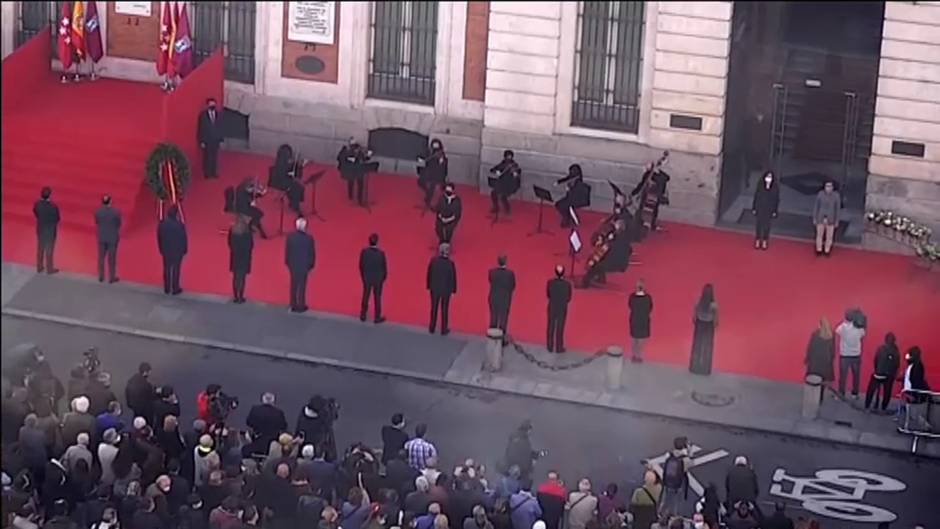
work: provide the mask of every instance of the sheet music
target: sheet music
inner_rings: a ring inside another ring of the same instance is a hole
[[[574,253],[578,253],[582,247],[582,242],[580,238],[579,234],[576,230],[572,230],[569,240]]]

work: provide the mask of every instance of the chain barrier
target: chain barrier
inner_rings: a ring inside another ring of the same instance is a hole
[[[564,371],[579,368],[589,364],[606,355],[606,350],[598,350],[592,356],[587,356],[572,363],[559,365],[546,361],[540,359],[536,357],[531,353],[525,350],[522,346],[512,340],[510,344],[513,349],[529,362],[541,368],[553,371]]]

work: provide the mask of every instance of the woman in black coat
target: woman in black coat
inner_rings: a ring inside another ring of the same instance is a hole
[[[806,375],[819,375],[825,385],[834,380],[834,369],[833,365],[835,350],[835,345],[833,333],[831,326],[826,318],[822,318],[817,329],[812,334],[808,345],[804,362],[806,366]]]
[[[755,249],[767,249],[771,229],[772,219],[777,217],[779,204],[779,188],[775,177],[771,171],[766,171],[763,176],[754,194],[752,209],[756,222]]]
[[[877,409],[878,403],[877,390],[882,389],[881,402],[881,409],[885,412],[891,399],[894,380],[897,376],[900,365],[900,352],[896,343],[896,336],[890,332],[885,336],[885,342],[877,350],[874,361],[874,370],[871,376],[865,398],[865,409],[869,410],[873,402]]]
[[[233,303],[242,303],[246,302],[244,294],[246,279],[251,270],[253,243],[253,236],[244,216],[238,214],[234,225],[229,232],[228,243],[230,251],[230,270],[233,275]]]
[[[645,286],[642,281],[638,281],[635,292],[630,295],[628,302],[630,314],[630,335],[632,339],[632,362],[639,363],[643,361],[642,355],[645,342],[651,336],[651,313],[653,309],[653,302],[652,298],[645,290]]]

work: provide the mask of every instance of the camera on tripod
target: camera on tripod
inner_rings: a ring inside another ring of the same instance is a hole
[[[221,390],[221,386],[213,384],[207,388],[207,392],[209,399],[209,410],[216,422],[225,422],[229,414],[239,406],[239,401],[238,397],[229,395]]]

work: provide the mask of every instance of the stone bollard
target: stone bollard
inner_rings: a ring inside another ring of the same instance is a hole
[[[804,419],[815,420],[818,416],[821,404],[823,387],[822,382],[822,378],[818,375],[810,374],[805,377],[805,381],[801,415]]]
[[[621,389],[622,383],[623,359],[623,349],[617,346],[611,346],[607,348],[607,366],[606,375],[607,389],[611,391],[617,391]]]
[[[487,332],[488,339],[485,359],[484,364],[484,370],[491,372],[497,372],[501,370],[503,349],[503,331],[498,328],[490,328]]]

